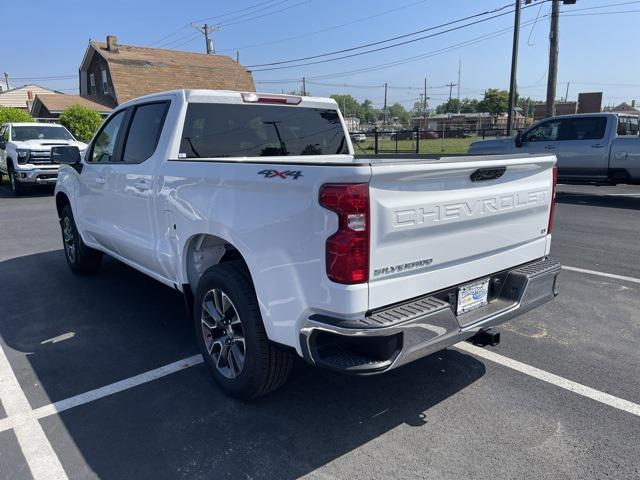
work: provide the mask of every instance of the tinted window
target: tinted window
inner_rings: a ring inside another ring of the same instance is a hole
[[[110,118],[96,137],[93,148],[90,161],[102,163],[115,161],[114,154],[119,131],[120,131],[125,115],[125,111],[120,111]]]
[[[573,118],[561,120],[558,132],[558,141],[583,140],[595,140],[604,138],[607,121],[607,117],[586,117],[582,118]]]
[[[280,156],[348,154],[345,136],[338,114],[335,110],[285,106],[261,105],[201,104],[193,103],[188,106],[180,149],[180,157],[187,158],[209,157]]]
[[[14,126],[12,129],[12,140],[23,141],[37,139],[66,140],[74,140],[73,136],[63,127],[37,126]]]
[[[136,108],[129,129],[124,150],[123,161],[129,163],[140,163],[148,159],[154,152],[158,143],[168,105],[166,102],[143,105]]]
[[[639,122],[638,117],[624,116],[618,117],[618,122],[617,135],[638,135],[639,129]]]

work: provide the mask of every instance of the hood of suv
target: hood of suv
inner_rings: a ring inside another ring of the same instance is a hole
[[[43,150],[50,150],[54,146],[77,146],[81,150],[86,149],[87,145],[83,142],[72,140],[39,139],[33,139],[35,140],[21,141],[12,141],[12,143],[16,149]]]

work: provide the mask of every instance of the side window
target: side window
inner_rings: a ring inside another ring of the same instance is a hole
[[[557,140],[560,121],[556,120],[551,120],[542,123],[532,128],[524,135],[523,140],[525,142],[542,142],[555,141]]]
[[[158,102],[139,106],[135,108],[125,143],[123,158],[123,162],[128,163],[139,163],[143,162],[152,156],[156,149],[160,136],[169,104],[168,102]]]
[[[624,116],[620,116],[618,119],[617,135],[622,135],[620,136],[629,135],[633,135],[637,136],[639,129],[638,130],[639,124],[638,117]]]
[[[95,76],[92,72],[89,77],[90,83],[90,91],[91,95],[96,95],[96,83]]]
[[[92,163],[107,163],[117,160],[112,157],[114,157],[118,136],[124,121],[126,111],[124,110],[117,113],[109,119],[100,131],[95,139],[89,161]]]
[[[102,90],[103,93],[105,94],[109,93],[108,82],[107,78],[107,74],[106,70],[101,70]]]
[[[560,141],[583,140],[597,140],[604,138],[607,121],[606,117],[578,117],[561,120],[557,140]]]
[[[6,126],[2,126],[4,127],[0,127],[0,142],[5,142],[5,144],[7,140],[5,140],[5,132],[7,128]],[[8,138],[8,135],[7,136]]]

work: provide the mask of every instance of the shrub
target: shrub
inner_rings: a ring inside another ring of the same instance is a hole
[[[68,129],[74,136],[77,139],[84,142],[88,142],[93,136],[102,123],[102,118],[98,112],[90,108],[79,105],[72,105],[63,111],[59,118],[60,123]]]
[[[0,107],[0,124],[9,123],[28,122],[32,122],[35,120],[25,111],[17,108],[9,107]]]

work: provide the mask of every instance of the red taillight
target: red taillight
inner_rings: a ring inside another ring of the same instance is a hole
[[[319,200],[321,206],[337,213],[339,221],[338,230],[326,240],[326,267],[328,278],[337,283],[348,284],[364,283],[368,280],[369,264],[369,188],[367,183],[359,184],[327,184],[320,187]]]
[[[552,232],[556,202],[557,178],[557,168],[558,167],[554,166],[552,172],[552,178],[553,176],[552,183],[552,187],[551,204],[548,224],[547,233],[548,235]]]

